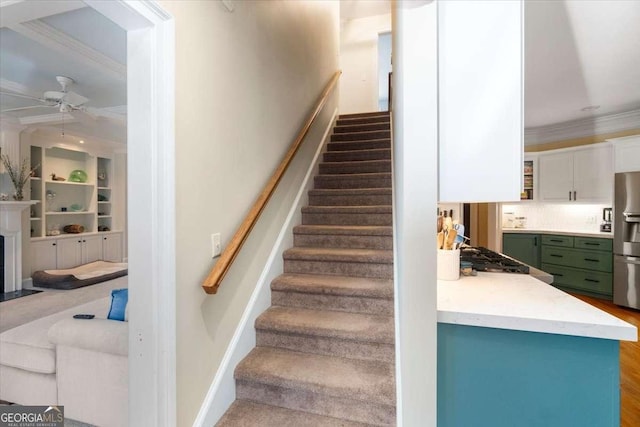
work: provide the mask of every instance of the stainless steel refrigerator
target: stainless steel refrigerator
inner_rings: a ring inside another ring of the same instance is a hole
[[[614,304],[640,309],[640,172],[615,173],[614,231],[613,251],[614,255],[614,275],[613,294]]]

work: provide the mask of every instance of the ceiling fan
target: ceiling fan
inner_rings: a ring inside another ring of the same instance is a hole
[[[30,106],[6,109],[1,111],[1,113],[46,107],[54,107],[63,113],[77,110],[86,111],[86,107],[82,106],[90,100],[68,89],[74,82],[72,78],[64,76],[56,76],[56,80],[60,83],[63,91],[45,91],[42,98],[38,98],[26,95],[0,91],[0,94],[37,101],[41,104]]]

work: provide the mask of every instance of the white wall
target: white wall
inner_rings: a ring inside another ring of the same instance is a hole
[[[526,217],[526,229],[538,230],[594,233],[600,231],[600,225],[602,221],[602,213],[603,209],[612,205],[590,204],[564,204],[534,203],[526,202],[525,203],[509,204],[502,205],[502,215],[507,212],[513,213],[515,217]]]
[[[363,18],[349,20],[342,22],[340,36],[340,67],[343,72],[340,84],[340,113],[342,114],[378,111],[378,37],[379,33],[391,32],[391,13]]]
[[[220,1],[166,1],[161,3],[176,19],[176,154],[177,354],[177,426],[192,425],[245,307],[291,203],[286,180],[280,194],[270,205],[216,295],[206,295],[200,284],[212,266],[210,234],[219,231],[225,246],[287,149],[323,88],[338,67],[339,2],[327,1],[242,1],[232,2],[234,10],[230,13]]]

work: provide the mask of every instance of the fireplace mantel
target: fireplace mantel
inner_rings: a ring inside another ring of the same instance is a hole
[[[36,201],[0,201],[0,235],[4,236],[5,253],[4,257],[5,265],[5,293],[22,289],[22,211],[37,203]]]

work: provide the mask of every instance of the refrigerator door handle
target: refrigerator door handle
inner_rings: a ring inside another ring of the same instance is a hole
[[[624,212],[623,213],[624,218],[625,216],[625,221],[630,222],[640,222],[640,213]]]

